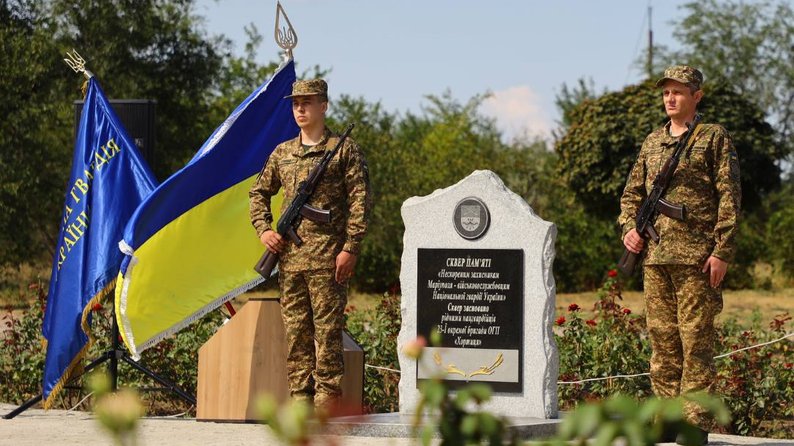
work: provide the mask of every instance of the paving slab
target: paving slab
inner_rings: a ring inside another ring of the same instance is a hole
[[[45,446],[49,445],[78,446],[102,446],[112,444],[111,437],[107,435],[91,413],[77,411],[29,409],[11,420],[0,419],[0,446]],[[143,419],[140,425],[137,446],[226,445],[232,446],[263,445],[275,445],[279,444],[267,426],[252,424],[199,422],[192,418],[147,417]],[[348,432],[343,435],[327,435],[318,437],[316,444],[322,445],[326,444],[355,446],[376,445],[408,446],[419,444],[415,439],[383,436],[354,436]],[[794,440],[783,440],[723,435],[710,435],[710,446],[734,445],[783,446],[794,445]],[[17,407],[13,405],[0,403],[0,414],[4,415]],[[381,423],[387,422],[390,417],[382,417]],[[340,423],[350,423],[351,420],[341,420]]]
[[[357,436],[388,438],[410,438],[414,436],[414,416],[397,413],[387,413],[385,414],[374,414],[359,416],[333,418],[328,422],[327,432],[334,435]],[[508,417],[509,425],[508,429],[517,433],[519,438],[526,439],[534,439],[547,438],[554,435],[561,420],[555,419],[542,419],[526,417]]]

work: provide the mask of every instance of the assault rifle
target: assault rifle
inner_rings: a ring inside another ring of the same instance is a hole
[[[654,179],[652,188],[648,196],[642,204],[636,218],[636,231],[644,240],[653,239],[657,244],[661,238],[653,225],[660,213],[668,217],[682,221],[686,218],[686,210],[684,206],[679,206],[669,202],[662,198],[668,187],[678,165],[681,156],[694,134],[701,116],[697,115],[692,123],[687,123],[687,130],[678,143],[673,153]],[[634,253],[624,248],[624,252],[618,264],[618,268],[625,274],[631,275],[641,254]]]
[[[296,231],[304,217],[315,222],[330,223],[331,215],[329,210],[318,209],[308,204],[308,200],[310,199],[322,177],[329,163],[351,132],[355,124],[351,123],[341,135],[337,144],[331,151],[326,152],[304,181],[299,184],[297,193],[284,214],[279,219],[276,230],[281,237],[287,237],[299,247],[303,242]],[[278,254],[267,250],[253,268],[266,279],[269,278],[278,260]]]

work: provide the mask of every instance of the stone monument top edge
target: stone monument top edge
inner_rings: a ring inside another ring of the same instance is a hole
[[[500,177],[492,171],[484,169],[482,170],[476,170],[456,183],[447,187],[438,189],[427,195],[410,197],[404,201],[401,208],[401,212],[404,216],[409,209],[430,204],[430,203],[443,198],[444,196],[464,187],[469,189],[481,191],[486,194],[486,188],[490,188],[492,192],[497,193],[508,200],[510,205],[516,206],[518,210],[525,211],[533,218],[547,225],[553,225],[553,223],[547,221],[540,217],[522,197],[508,188]]]

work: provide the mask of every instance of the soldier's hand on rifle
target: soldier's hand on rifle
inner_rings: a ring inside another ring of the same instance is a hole
[[[349,280],[352,277],[357,259],[356,255],[346,251],[341,251],[336,258],[336,268],[335,279],[337,283],[342,284]]]
[[[639,254],[642,250],[644,246],[644,240],[633,227],[625,236],[623,241],[625,246],[627,250],[636,254]]]
[[[285,248],[286,244],[285,240],[275,231],[269,229],[262,234],[260,238],[262,244],[266,246],[268,250],[273,251],[271,252],[279,253]]]
[[[710,256],[707,260],[703,268],[703,273],[710,273],[710,284],[712,288],[718,288],[726,275],[728,263],[718,257]]]

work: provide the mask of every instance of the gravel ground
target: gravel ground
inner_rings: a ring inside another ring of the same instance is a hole
[[[53,410],[30,409],[11,420],[0,419],[0,445],[29,446],[61,445],[68,446],[88,446],[113,444],[110,438],[90,413]],[[137,446],[216,445],[274,445],[278,443],[267,426],[248,424],[210,423],[181,418],[144,418],[140,424]],[[315,444],[322,445],[326,444],[360,446],[368,445],[405,446],[419,444],[412,439],[333,436],[320,436]],[[710,435],[710,445],[756,445],[761,446],[794,445],[794,440],[778,440],[722,435]],[[0,403],[0,414],[4,415],[17,406]]]

